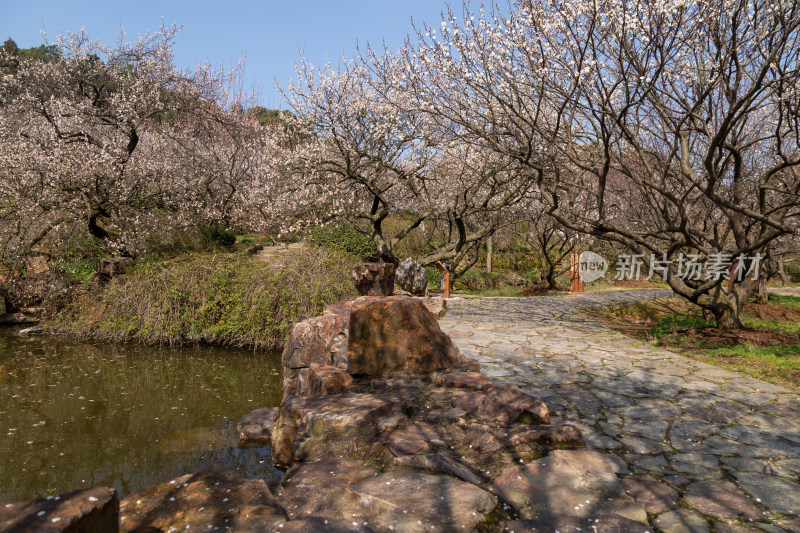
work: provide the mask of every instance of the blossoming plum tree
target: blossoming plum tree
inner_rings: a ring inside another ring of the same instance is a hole
[[[753,279],[736,280],[728,290],[724,277],[679,278],[679,254],[754,256],[775,239],[793,231],[791,220],[797,217],[800,188],[800,94],[798,90],[800,5],[762,0],[685,0],[657,3],[638,1],[517,0],[508,11],[448,13],[439,29],[422,26],[403,52],[402,62],[408,89],[437,123],[458,129],[534,173],[549,214],[566,227],[624,245],[635,254],[653,255],[669,264],[668,284],[679,294],[711,313],[721,328],[741,327],[741,308],[754,283]]]

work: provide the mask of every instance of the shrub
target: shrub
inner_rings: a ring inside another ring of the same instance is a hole
[[[454,282],[454,288],[461,290],[478,291],[489,289],[496,288],[497,282],[501,279],[500,275],[494,272],[488,272],[472,268]]]
[[[311,230],[311,239],[316,245],[340,251],[356,257],[363,261],[373,261],[377,259],[376,246],[370,238],[357,231],[352,225],[340,225],[336,226],[320,226]]]
[[[232,246],[236,241],[236,236],[234,232],[230,231],[218,224],[211,224],[207,230],[208,234],[212,241],[217,244],[223,246]]]
[[[177,345],[197,342],[271,349],[282,347],[292,325],[300,317],[320,314],[324,305],[357,295],[349,272],[357,261],[341,252],[317,250],[291,251],[281,269],[239,254],[204,255],[194,254],[166,261],[138,263],[131,274],[115,278],[106,286],[79,296],[45,326],[52,331],[105,340]]]

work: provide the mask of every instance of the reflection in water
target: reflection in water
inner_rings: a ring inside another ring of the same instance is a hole
[[[255,407],[278,405],[281,398],[280,354],[202,347],[173,349],[126,345],[89,344],[61,339],[19,337],[13,329],[0,327],[0,501],[21,500],[98,485],[114,487],[124,496],[142,487],[203,469],[230,469],[249,477],[274,477],[269,448],[239,448],[235,423]]]

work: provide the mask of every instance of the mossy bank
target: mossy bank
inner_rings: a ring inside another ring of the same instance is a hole
[[[192,254],[165,261],[138,263],[130,274],[116,278],[104,287],[91,289],[74,297],[66,307],[43,325],[50,332],[101,340],[174,345],[200,343],[266,349],[280,348],[288,335],[289,329],[299,317],[318,315],[325,304],[355,296],[350,270],[358,261],[351,256],[321,247],[294,251],[281,257],[280,265],[239,254]]]

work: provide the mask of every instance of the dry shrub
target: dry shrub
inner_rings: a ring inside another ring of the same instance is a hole
[[[114,279],[105,287],[90,292],[78,298],[48,324],[50,330],[98,339],[174,345],[188,343],[205,343],[271,349],[278,348],[284,343],[292,324],[300,317],[320,314],[323,306],[356,295],[350,272],[356,260],[337,252],[318,248],[288,252],[282,256],[282,267],[237,254],[209,255],[190,255],[162,262],[138,264],[130,275]]]

